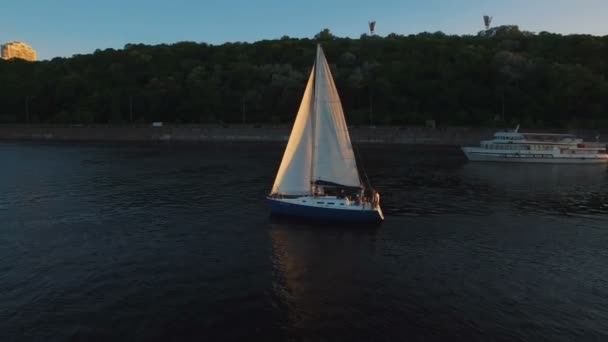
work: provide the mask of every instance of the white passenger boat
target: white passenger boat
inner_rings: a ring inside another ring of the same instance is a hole
[[[585,142],[574,135],[569,134],[523,133],[519,132],[519,125],[515,130],[495,133],[493,139],[482,141],[478,147],[463,147],[462,150],[470,161],[524,162],[531,163],[608,163],[607,145],[596,142]]]

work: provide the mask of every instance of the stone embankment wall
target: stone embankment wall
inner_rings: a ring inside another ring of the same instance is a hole
[[[208,125],[182,125],[155,127],[149,126],[121,126],[99,125],[86,126],[74,125],[55,126],[45,125],[10,125],[0,127],[0,140],[62,141],[157,142],[202,142],[209,141],[278,142],[287,140],[292,126],[282,125],[232,125],[228,126]],[[473,145],[478,144],[480,140],[490,138],[497,129],[489,128],[451,127],[431,128],[410,126],[406,127],[349,127],[351,138],[356,143],[414,144],[463,145]],[[534,130],[557,133],[572,133],[578,135],[586,140],[595,141],[595,137],[600,133],[600,141],[608,141],[608,130],[601,131],[593,130],[566,131],[562,130]]]

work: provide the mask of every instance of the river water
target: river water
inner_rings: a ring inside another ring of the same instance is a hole
[[[351,341],[608,341],[608,175],[606,166],[468,164],[457,148],[367,145],[357,147],[360,163],[381,196],[386,221],[375,229],[270,218],[264,198],[272,184],[285,145],[277,144],[136,145],[1,143],[0,154],[0,341],[76,341],[107,340],[150,341],[230,340]]]

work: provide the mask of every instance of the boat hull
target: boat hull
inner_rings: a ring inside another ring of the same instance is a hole
[[[331,221],[357,222],[360,223],[375,223],[383,221],[384,217],[380,208],[356,209],[350,209],[330,208],[312,205],[308,205],[291,201],[269,197],[268,199],[272,215],[298,217],[298,218]]]
[[[464,147],[462,150],[469,161],[484,162],[499,162],[522,163],[536,163],[559,164],[597,164],[608,163],[608,156],[604,155],[590,156],[565,156],[555,155],[551,153],[538,153],[534,154],[513,152],[492,152],[482,151],[481,149]]]

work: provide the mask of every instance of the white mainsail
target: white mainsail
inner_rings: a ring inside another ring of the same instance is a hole
[[[361,184],[352,147],[339,96],[328,64],[322,50],[319,45],[317,49],[315,84],[315,106],[314,110],[315,122],[313,161],[313,181],[322,180],[349,186],[360,186]]]
[[[328,65],[320,45],[317,48],[316,62],[311,72],[305,92],[278,172],[272,190],[272,194],[295,195],[306,195],[311,193],[311,181],[321,180],[348,186],[360,186],[361,184],[351,143],[340,100]]]

